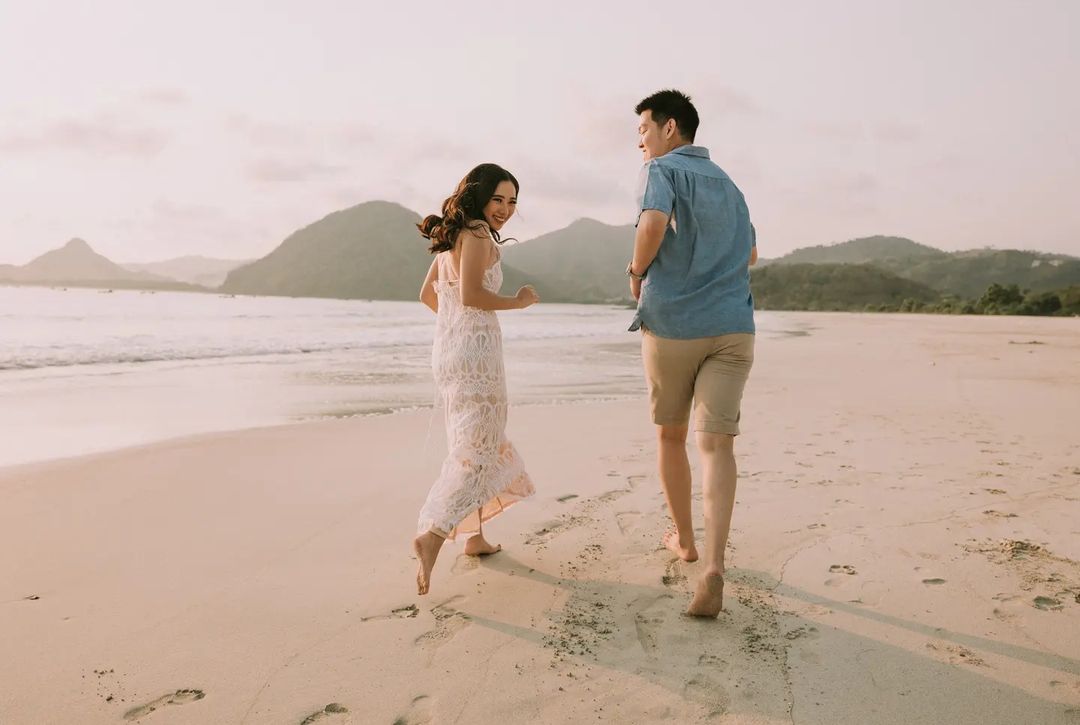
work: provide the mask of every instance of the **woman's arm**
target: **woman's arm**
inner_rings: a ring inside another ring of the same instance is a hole
[[[465,306],[490,311],[525,308],[538,301],[538,297],[532,287],[527,285],[519,289],[517,295],[513,297],[502,296],[491,292],[483,287],[483,277],[489,264],[492,242],[485,229],[472,230],[465,228],[458,234],[457,245],[461,251],[460,268],[460,286],[462,302]]]
[[[438,261],[437,256],[432,262],[422,286],[419,297],[420,301],[431,309],[434,313],[438,313],[438,296],[434,286],[438,278]]]

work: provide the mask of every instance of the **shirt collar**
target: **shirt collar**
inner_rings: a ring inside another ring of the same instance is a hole
[[[710,158],[708,149],[702,146],[698,146],[690,144],[678,147],[668,153],[706,158],[706,159]]]

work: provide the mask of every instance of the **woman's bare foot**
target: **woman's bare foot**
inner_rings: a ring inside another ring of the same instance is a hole
[[[428,593],[430,586],[431,573],[444,539],[433,532],[429,531],[417,536],[414,540],[414,551],[418,560],[417,579],[418,595],[424,595]]]
[[[664,546],[673,552],[682,560],[688,562],[695,562],[698,558],[698,553],[692,540],[688,547],[683,547],[680,543],[677,531],[672,530],[665,533],[662,539]]]
[[[715,618],[723,608],[723,593],[724,581],[722,575],[714,573],[704,575],[698,583],[696,592],[686,612],[689,616],[694,616]]]
[[[466,542],[464,548],[464,554],[471,556],[483,556],[493,554],[502,550],[501,545],[494,545],[486,541],[482,534],[478,534],[469,538]]]

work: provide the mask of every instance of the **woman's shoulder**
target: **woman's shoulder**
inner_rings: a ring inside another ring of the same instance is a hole
[[[490,227],[486,221],[482,220],[470,220],[460,229],[457,235],[457,242],[470,238],[485,240],[493,240]]]

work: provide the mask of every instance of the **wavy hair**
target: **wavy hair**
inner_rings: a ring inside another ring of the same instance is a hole
[[[461,180],[453,194],[443,202],[440,215],[427,215],[417,226],[422,236],[432,242],[429,251],[433,254],[453,249],[458,234],[464,229],[477,231],[487,225],[482,211],[494,195],[499,183],[509,181],[514,185],[516,195],[520,189],[518,181],[510,172],[495,164],[485,163],[474,168]],[[501,242],[498,231],[491,229],[491,233],[497,244]]]

